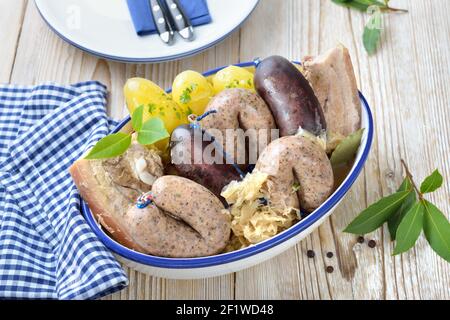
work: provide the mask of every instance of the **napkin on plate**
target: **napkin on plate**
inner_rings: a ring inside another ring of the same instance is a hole
[[[124,288],[127,284],[127,279],[121,267],[112,255],[96,237],[81,215],[79,194],[68,172],[68,167],[99,139],[107,134],[115,123],[106,116],[105,109],[107,88],[98,82],[85,82],[69,86],[61,86],[50,83],[34,86],[0,85],[0,298],[53,299],[95,299]]]
[[[156,33],[157,31],[154,23],[149,0],[127,0],[128,6],[133,22],[136,32],[140,36]],[[207,5],[206,0],[180,0],[180,2],[191,21],[194,26],[211,23],[212,20]]]

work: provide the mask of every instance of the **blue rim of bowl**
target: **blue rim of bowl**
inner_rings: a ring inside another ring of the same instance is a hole
[[[168,258],[153,256],[137,252],[119,244],[102,231],[89,209],[87,203],[81,200],[83,213],[88,223],[95,233],[106,246],[115,253],[127,259],[149,266],[170,269],[185,269],[211,267],[225,264],[244,259],[270,249],[284,242],[297,235],[308,228],[328,213],[346,194],[358,177],[367,159],[373,142],[374,126],[372,113],[367,101],[361,92],[359,92],[360,99],[367,113],[368,119],[367,127],[368,131],[367,136],[367,141],[361,157],[351,173],[332,196],[325,201],[320,207],[306,218],[283,232],[263,242],[237,251],[207,257],[195,258]],[[131,119],[128,117],[120,122],[113,132],[115,133],[122,129]],[[227,66],[224,66],[205,72],[203,76],[209,76],[216,73]],[[246,67],[255,66],[255,62],[245,62],[237,64],[235,66]],[[295,64],[301,64],[298,62],[294,61]]]
[[[157,58],[130,58],[110,55],[92,50],[82,46],[64,36],[63,34],[54,28],[42,13],[37,3],[35,2],[36,7],[40,15],[45,22],[52,31],[59,36],[62,40],[71,45],[83,51],[95,56],[109,60],[118,62],[127,63],[154,63],[170,61],[176,60],[193,56],[215,46],[223,41],[227,38],[237,30],[247,21],[254,11],[261,0],[258,0],[245,18],[235,27],[229,32],[220,38],[204,46],[194,50],[181,54]]]

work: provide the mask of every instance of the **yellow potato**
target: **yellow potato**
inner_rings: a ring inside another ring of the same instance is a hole
[[[179,105],[157,85],[149,80],[140,78],[132,78],[127,81],[124,88],[124,94],[129,112],[132,114],[136,108],[142,105],[146,106],[144,109],[143,121],[145,122],[153,118],[160,118],[164,123],[167,130],[171,134],[175,128],[182,124],[188,123],[187,117],[188,113],[186,109]]]
[[[230,66],[218,72],[213,78],[213,84],[215,93],[217,94],[224,90],[228,88],[241,88],[250,90],[255,92],[254,83],[254,75],[249,71],[243,68],[235,66]]]
[[[210,84],[204,76],[197,72],[188,70],[181,73],[175,78],[172,89],[172,95],[175,102],[177,103],[189,112],[196,115],[202,115],[204,112],[211,98],[214,94],[213,90]]]
[[[166,128],[170,135],[180,125],[188,123],[187,117],[189,113],[187,110],[175,103],[170,95],[166,94],[164,90],[150,80],[139,78],[132,78],[127,81],[124,88],[124,93],[128,109],[131,115],[135,109],[142,105],[146,106],[144,107],[143,121],[144,123],[153,118],[159,118],[163,121]],[[161,155],[164,161],[168,161],[170,152],[169,148],[170,138],[158,142],[148,148],[155,148],[161,151]]]

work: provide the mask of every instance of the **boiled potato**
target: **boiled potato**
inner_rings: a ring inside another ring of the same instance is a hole
[[[132,78],[127,81],[124,88],[124,93],[130,114],[132,114],[136,108],[142,105],[145,106],[143,118],[144,122],[156,117],[160,118],[164,123],[167,130],[170,135],[176,127],[182,124],[188,123],[187,116],[189,115],[186,108],[180,106],[156,84],[149,80],[141,78]]]
[[[248,89],[252,91],[255,91],[253,82],[254,76],[251,72],[243,68],[235,66],[230,66],[223,69],[216,74],[213,78],[213,84],[215,93],[217,94],[224,90],[228,88],[239,88]]]
[[[172,94],[174,101],[187,110],[187,112],[198,116],[203,114],[210,100],[214,93],[211,85],[204,76],[197,72],[188,70],[181,73],[175,78],[172,89]]]

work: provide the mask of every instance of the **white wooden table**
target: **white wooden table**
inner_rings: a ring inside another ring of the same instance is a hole
[[[122,88],[127,78],[137,76],[149,78],[164,87],[168,87],[177,73],[187,68],[202,71],[215,67],[279,53],[291,59],[300,59],[306,54],[318,54],[340,42],[348,47],[352,55],[359,85],[373,109],[376,126],[376,137],[370,157],[361,176],[348,196],[331,217],[322,226],[294,248],[274,259],[248,270],[212,279],[193,281],[176,281],[155,278],[127,269],[130,281],[129,288],[107,299],[405,299],[450,299],[450,265],[436,255],[422,237],[415,249],[400,257],[391,257],[392,247],[387,229],[370,234],[365,240],[376,240],[376,248],[357,243],[355,236],[342,233],[343,228],[363,209],[382,196],[393,192],[402,180],[401,158],[405,159],[419,181],[438,167],[446,179],[444,187],[431,198],[446,214],[450,214],[450,141],[450,19],[450,0],[393,0],[393,5],[410,10],[408,14],[392,14],[385,17],[382,47],[374,57],[368,57],[363,48],[361,38],[363,27],[368,16],[333,5],[330,0],[263,0],[253,15],[241,30],[216,47],[194,57],[174,62],[151,65],[130,65],[106,61],[86,54],[65,43],[52,33],[42,20],[31,0],[0,0],[0,82],[34,84],[48,80],[65,83],[94,79],[104,82],[110,89],[109,113],[117,119],[125,116]],[[311,249],[317,253],[315,259],[308,258],[306,252]],[[326,273],[327,266],[333,266],[335,271]],[[326,258],[326,252],[334,252],[333,258]]]

